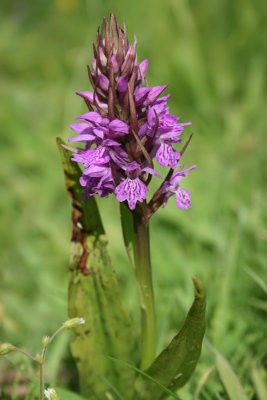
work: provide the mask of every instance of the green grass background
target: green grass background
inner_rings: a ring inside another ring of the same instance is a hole
[[[85,110],[84,103],[73,93],[90,89],[86,68],[92,56],[92,42],[101,19],[114,11],[120,23],[125,18],[129,36],[137,34],[139,60],[149,58],[148,81],[151,86],[169,84],[171,112],[181,117],[182,121],[192,121],[193,125],[185,130],[184,137],[195,134],[183,159],[186,167],[197,163],[198,167],[184,182],[184,187],[192,191],[192,211],[182,211],[176,208],[174,198],[170,199],[167,207],[158,211],[151,222],[152,257],[159,331],[158,346],[159,350],[181,325],[193,297],[191,277],[195,275],[205,282],[208,299],[208,317],[207,338],[229,361],[250,398],[257,399],[251,368],[263,369],[266,365],[267,259],[267,213],[266,209],[267,155],[266,135],[267,119],[266,73],[267,69],[267,6],[264,0],[136,0],[132,2],[109,0],[1,0],[0,9],[0,158],[1,162],[0,175],[1,190],[0,203],[0,342],[10,341],[34,354],[40,350],[41,337],[54,331],[67,317],[66,309],[69,242],[71,232],[70,205],[65,192],[62,169],[54,138],[59,135],[66,140],[71,133],[68,125]],[[111,252],[125,299],[138,333],[139,314],[134,276],[125,254],[120,230],[118,206],[113,198],[98,201],[109,237]],[[214,365],[214,357],[205,343],[202,357],[192,381],[180,394],[183,399],[228,399],[215,368],[196,397],[197,388],[205,372]],[[54,381],[66,354],[69,336],[61,335],[48,356]],[[9,361],[1,359],[0,374],[10,368]]]

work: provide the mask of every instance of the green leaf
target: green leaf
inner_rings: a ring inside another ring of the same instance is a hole
[[[82,396],[75,393],[67,389],[58,387],[55,387],[56,393],[59,395],[60,399],[65,400],[88,400],[88,398],[82,397]]]
[[[65,148],[66,145],[62,139],[57,138],[57,143],[63,165],[66,188],[72,204],[73,220],[73,234],[79,235],[82,230],[89,234],[97,234],[99,235],[104,234],[104,230],[98,209],[95,198],[89,198],[84,204],[82,201],[84,196],[81,192],[82,188],[79,182],[82,172],[77,163],[70,160],[72,155],[70,151]]]
[[[216,362],[216,366],[218,370],[221,379],[229,397],[232,400],[248,400],[248,398],[237,376],[228,362],[218,351],[214,349]]]
[[[254,384],[259,400],[266,400],[267,398],[267,379],[266,373],[263,368],[259,369],[256,367],[255,363],[253,363],[252,368],[252,377]]]
[[[72,353],[77,363],[82,396],[89,396],[91,400],[96,399],[107,399],[107,392],[111,390],[115,397],[121,392],[126,400],[132,397],[132,389],[134,377],[134,373],[127,368],[115,368],[112,362],[102,355],[107,354],[126,361],[131,360],[131,353],[133,342],[129,318],[126,312],[121,295],[116,275],[113,269],[107,248],[107,240],[94,197],[82,203],[81,187],[79,183],[79,179],[82,173],[78,165],[70,160],[71,154],[69,150],[62,146],[63,141],[57,138],[57,142],[63,163],[66,186],[72,205],[72,217],[73,229],[71,247],[71,258],[69,272],[69,317],[81,317],[85,318],[85,324],[75,329],[75,338],[71,345]]]
[[[156,380],[145,372],[131,364],[125,362],[121,360],[116,359],[112,357],[108,357],[109,359],[119,363],[123,365],[125,365],[129,368],[133,370],[143,377],[150,381],[159,387],[164,392],[170,396],[178,400],[181,400],[181,398],[179,397],[169,389]]]
[[[121,203],[120,204],[120,209],[121,221],[123,236],[125,246],[128,257],[132,266],[134,267],[134,235],[133,218],[132,213],[125,204]]]
[[[195,289],[195,299],[182,328],[179,333],[175,336],[171,342],[159,355],[146,372],[150,376],[165,387],[173,391],[177,390],[186,384],[190,378],[196,366],[199,359],[206,325],[205,318],[205,289],[202,283],[198,279],[193,278]],[[141,399],[162,399],[166,398],[166,393],[160,393],[158,387],[147,382],[145,383],[137,379],[136,387]]]

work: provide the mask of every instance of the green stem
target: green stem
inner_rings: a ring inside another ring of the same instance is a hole
[[[43,369],[44,365],[41,361],[40,364],[40,400],[43,400],[44,398],[44,367]]]
[[[40,367],[40,371],[39,369],[40,375],[40,400],[44,400],[44,372],[45,360],[46,356],[47,346],[44,346],[43,349],[41,357],[41,360],[39,361]]]
[[[155,310],[153,289],[151,268],[149,234],[149,224],[144,212],[140,209],[133,212],[134,232],[134,248],[135,268],[135,272],[139,288],[139,292],[141,312],[142,334],[141,342],[142,346],[141,368],[144,370],[148,368],[154,360],[156,352],[156,325]]]

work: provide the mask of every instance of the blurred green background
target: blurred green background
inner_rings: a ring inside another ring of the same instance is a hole
[[[159,331],[159,350],[180,326],[193,299],[191,276],[195,275],[204,281],[208,294],[208,318],[207,339],[231,364],[250,398],[262,400],[255,376],[261,376],[267,364],[266,336],[267,288],[267,212],[266,208],[267,156],[266,134],[267,118],[267,6],[264,0],[136,0],[132,2],[109,0],[1,0],[0,9],[0,157],[1,161],[0,232],[1,249],[0,290],[0,342],[9,341],[35,354],[39,350],[42,336],[53,332],[67,317],[66,307],[69,242],[71,233],[70,206],[64,187],[63,175],[55,140],[58,135],[67,140],[71,133],[68,125],[86,109],[82,101],[74,92],[90,90],[86,68],[92,56],[92,43],[102,18],[114,11],[120,23],[125,18],[129,38],[137,34],[139,60],[149,58],[148,85],[169,84],[171,112],[181,117],[182,122],[192,121],[193,125],[185,130],[185,138],[193,131],[193,138],[183,160],[186,166],[197,164],[198,168],[184,182],[184,187],[192,191],[192,210],[182,211],[176,208],[174,197],[151,220],[152,257]],[[134,276],[125,254],[120,230],[118,206],[113,198],[98,201],[110,240],[110,250],[119,278],[125,299],[138,333],[139,314]],[[208,346],[204,344],[201,361],[191,382],[180,394],[185,399],[222,399],[228,398],[214,366],[214,358]],[[66,356],[69,336],[63,335],[57,339],[48,357],[53,382]],[[0,374],[11,368],[10,361],[1,359]],[[198,389],[204,374],[204,387]],[[21,358],[12,354],[12,360]]]

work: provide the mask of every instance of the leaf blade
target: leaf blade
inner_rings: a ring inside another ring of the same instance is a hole
[[[107,240],[95,199],[91,198],[83,202],[79,179],[82,173],[77,163],[71,162],[71,154],[64,146],[64,142],[58,138],[57,142],[62,160],[64,171],[66,186],[72,205],[72,215],[73,231],[71,245],[71,256],[69,272],[69,318],[80,316],[85,319],[85,324],[75,329],[75,338],[71,345],[72,354],[76,360],[80,379],[81,392],[84,396],[88,396],[92,399],[105,398],[105,393],[111,389],[117,396],[120,390],[123,394],[125,399],[131,398],[131,388],[133,384],[134,374],[128,369],[111,368],[111,362],[103,357],[103,354],[109,354],[115,357],[126,360],[131,359],[131,347],[132,343],[130,321],[123,303],[116,275],[111,263],[107,247]],[[125,385],[117,389],[116,382],[120,382]]]
[[[198,279],[193,278],[195,289],[195,299],[192,305],[182,328],[179,333],[175,336],[171,342],[160,354],[152,364],[150,368],[145,372],[166,387],[174,391],[182,387],[190,378],[195,368],[201,353],[201,348],[206,326],[205,315],[205,310],[206,300],[205,289],[202,283]],[[148,393],[153,399],[164,399],[167,395],[161,394],[153,388],[146,385],[144,393]],[[143,397],[145,400],[149,397]]]

